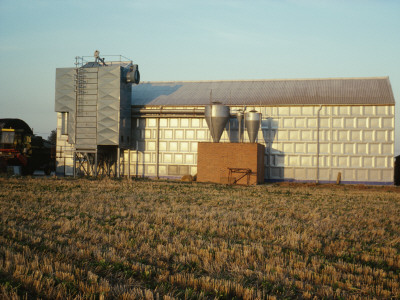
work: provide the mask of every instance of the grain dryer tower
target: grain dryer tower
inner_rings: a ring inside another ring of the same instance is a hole
[[[93,60],[88,62],[88,57],[76,57],[76,67],[70,68],[56,68],[55,110],[58,114],[57,153],[63,153],[57,156],[57,173],[74,175],[78,173],[83,175],[112,174],[119,176],[119,163],[120,149],[126,149],[130,147],[131,125],[131,83],[138,84],[140,80],[138,66],[133,64],[132,61],[121,56],[112,56],[100,57],[100,53],[96,49]]]

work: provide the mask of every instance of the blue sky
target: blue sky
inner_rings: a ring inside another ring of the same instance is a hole
[[[21,118],[34,128],[34,132],[47,137],[52,129],[56,129],[56,115],[54,108],[55,68],[60,67],[74,67],[75,56],[90,56],[98,48],[102,55],[120,54],[130,58],[139,64],[142,81],[242,79],[314,78],[389,76],[396,100],[400,102],[400,0],[288,0],[242,1],[204,0],[199,1],[181,0],[158,1],[146,0],[118,1],[0,0],[0,118],[9,117]],[[396,107],[396,128],[400,127],[400,107]],[[396,132],[396,154],[400,154],[400,135]]]

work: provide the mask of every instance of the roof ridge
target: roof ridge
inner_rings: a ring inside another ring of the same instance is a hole
[[[189,83],[205,83],[210,82],[208,83],[217,82],[257,82],[280,81],[316,81],[339,80],[362,80],[385,79],[389,79],[389,76],[377,76],[375,77],[340,77],[318,78],[312,78],[278,79],[246,79],[224,80],[179,80],[173,81],[175,80],[163,81],[142,81],[141,84],[150,83],[174,83],[178,82]]]

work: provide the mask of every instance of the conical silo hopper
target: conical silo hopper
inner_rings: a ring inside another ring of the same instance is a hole
[[[260,126],[261,120],[261,114],[254,110],[245,113],[245,124],[248,134],[250,142],[251,143],[255,143]]]
[[[218,143],[220,139],[227,122],[230,117],[230,108],[218,102],[213,102],[212,105],[205,106],[205,118],[211,134],[214,143]]]

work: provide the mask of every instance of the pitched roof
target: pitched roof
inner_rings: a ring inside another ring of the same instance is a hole
[[[132,87],[131,103],[135,106],[151,105],[180,106],[202,106],[210,103],[210,93],[212,93],[211,101],[218,101],[228,105],[255,105],[259,106],[296,105],[394,105],[394,98],[390,82],[388,77],[374,77],[372,78],[340,78],[316,79],[270,80],[217,81],[184,81],[162,82],[145,82]]]

